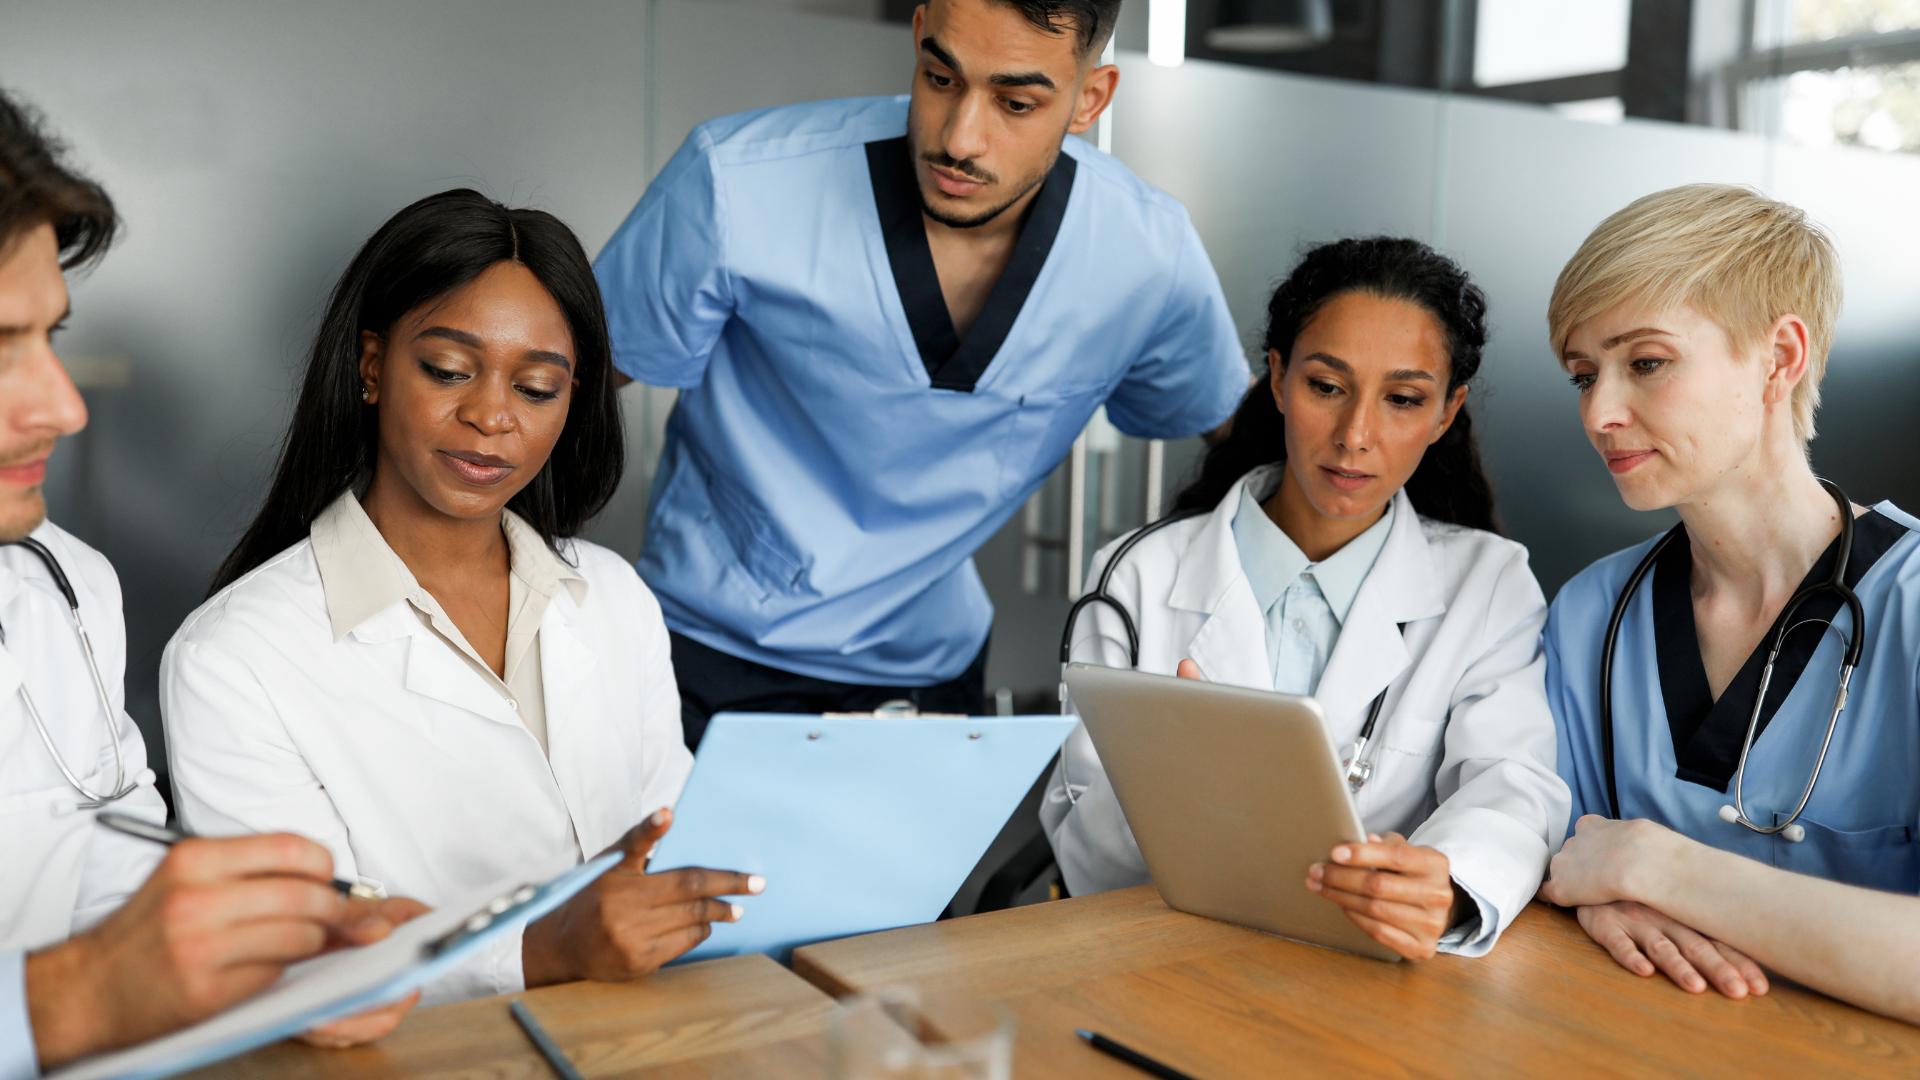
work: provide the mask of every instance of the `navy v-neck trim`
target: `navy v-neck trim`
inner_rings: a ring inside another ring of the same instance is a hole
[[[1691,596],[1691,552],[1683,523],[1659,558],[1653,573],[1652,594],[1656,657],[1663,698],[1678,765],[1675,777],[1725,793],[1734,774],[1766,657],[1766,637],[1755,649],[1716,702],[1712,697],[1699,646]],[[1791,692],[1824,637],[1823,628],[1807,627],[1789,634],[1780,652],[1755,731],[1756,745],[1782,703]],[[1884,514],[1870,513],[1856,519],[1854,543],[1844,580],[1855,588],[1873,566],[1908,531]],[[1825,593],[1799,608],[1795,621],[1832,619],[1842,605],[1838,597]],[[1840,544],[1837,537],[1817,560],[1799,586],[1800,591],[1830,578]]]
[[[964,340],[957,334],[943,295],[927,239],[920,192],[906,136],[866,143],[872,189],[892,273],[916,345],[934,388],[971,392],[1002,346],[1045,264],[1063,220],[1078,165],[1066,152],[1060,153],[1032,203],[1010,259]]]

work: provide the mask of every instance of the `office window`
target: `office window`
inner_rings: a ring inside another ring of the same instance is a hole
[[[1799,72],[1786,78],[1781,109],[1781,133],[1792,141],[1810,145],[1846,144],[1886,151],[1920,152],[1920,61],[1900,64]]]
[[[1875,34],[1920,28],[1920,0],[1794,0],[1791,39],[1796,42],[1825,40],[1867,34]]]
[[[1479,0],[1475,26],[1474,81],[1478,86],[1502,86],[1620,69],[1626,64],[1630,0]]]

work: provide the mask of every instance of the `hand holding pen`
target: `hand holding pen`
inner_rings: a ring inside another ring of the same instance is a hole
[[[386,936],[394,924],[423,909],[412,901],[387,900],[379,906],[345,898],[329,884],[333,862],[326,849],[303,838],[286,834],[170,842],[167,856],[126,903],[92,929],[27,956],[23,975],[41,1069],[50,1069],[81,1057],[139,1043],[213,1015],[267,987],[291,964],[318,954],[334,940],[362,944]],[[353,1019],[320,1030],[320,1042],[365,1041],[383,1035],[399,1022],[399,1010]]]
[[[194,838],[191,834],[167,826],[154,824],[145,820],[111,811],[103,811],[95,817],[98,824],[127,835],[169,846]],[[359,883],[351,883],[339,878],[331,878],[330,885],[343,896],[377,901],[380,897],[376,890]]]
[[[371,888],[332,877],[332,856],[321,846],[290,833],[219,839],[198,838],[186,832],[108,810],[95,817],[102,826],[175,849],[127,907],[156,890],[156,883],[208,895],[210,906],[221,905],[221,911],[203,915],[230,914],[238,924],[257,909],[267,916],[258,927],[234,926],[232,936],[251,933],[274,963],[262,964],[258,955],[227,973],[239,979],[231,985],[246,987],[255,975],[266,973],[268,983],[278,976],[281,965],[337,948],[370,944],[386,937],[396,926],[430,910],[426,905],[408,898],[382,898]],[[394,1004],[317,1028],[300,1036],[315,1046],[344,1047],[373,1041],[391,1032],[419,998],[417,993]],[[346,903],[316,904],[313,888],[297,885],[303,879],[317,887],[323,882]],[[221,881],[217,898],[209,874],[236,872],[239,881]],[[274,902],[293,907],[276,921]],[[161,912],[178,922],[178,904]],[[224,989],[212,997],[225,999]]]

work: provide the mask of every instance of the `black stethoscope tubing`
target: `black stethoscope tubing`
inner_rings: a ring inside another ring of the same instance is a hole
[[[1823,478],[1818,480],[1839,506],[1841,531],[1835,565],[1827,581],[1809,586],[1788,599],[1768,636],[1768,653],[1734,777],[1734,803],[1721,809],[1721,817],[1763,834],[1783,833],[1792,842],[1804,837],[1804,829],[1796,824],[1816,785],[1840,712],[1844,709],[1853,672],[1861,661],[1864,645],[1864,613],[1856,592],[1844,583],[1855,532],[1852,504],[1838,486]],[[1846,644],[1837,691],[1823,743],[1800,802],[1784,822],[1763,828],[1745,814],[1743,794],[1744,772],[1776,661],[1787,634],[1805,623],[1793,622],[1793,615],[1808,602],[1824,593],[1838,596],[1853,618],[1853,632],[1841,634]],[[1617,598],[1602,645],[1598,700],[1601,746],[1609,808],[1614,819],[1620,817],[1615,760],[1611,686],[1614,660],[1621,626],[1638,586],[1656,563],[1661,553],[1683,530],[1678,525],[1660,538],[1635,568]]]

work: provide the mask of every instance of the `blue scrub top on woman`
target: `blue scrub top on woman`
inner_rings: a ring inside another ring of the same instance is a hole
[[[1695,633],[1690,589],[1691,553],[1684,536],[1677,537],[1637,589],[1621,627],[1613,675],[1614,753],[1620,817],[1651,819],[1703,843],[1785,869],[1857,885],[1912,894],[1920,890],[1920,645],[1920,521],[1885,501],[1857,519],[1846,579],[1858,595],[1865,615],[1864,651],[1813,795],[1799,819],[1807,835],[1798,843],[1719,819],[1719,810],[1733,800],[1733,778],[1766,657],[1764,640],[1717,701],[1712,701]],[[1602,642],[1619,590],[1655,541],[1651,540],[1594,563],[1563,587],[1552,606],[1545,634],[1548,695],[1558,729],[1558,770],[1573,792],[1572,821],[1589,812],[1613,817],[1608,803],[1597,700]],[[1804,792],[1831,714],[1844,647],[1839,633],[1804,628],[1789,637],[1777,664],[1746,769],[1743,792],[1748,818],[1767,826],[1786,820]],[[1796,619],[1832,617],[1836,628],[1855,634],[1851,616],[1823,599],[1811,602]],[[1801,587],[1828,580],[1839,548],[1837,538],[1811,569]]]

